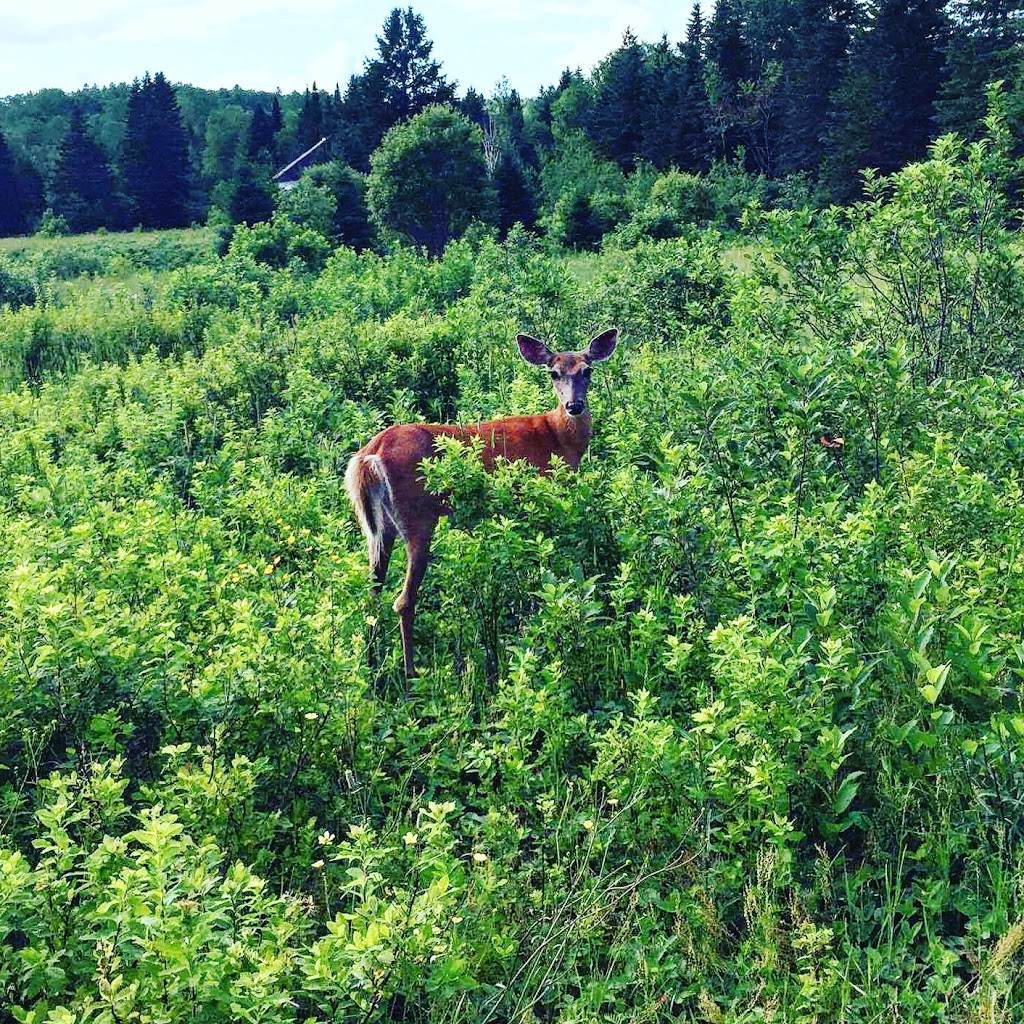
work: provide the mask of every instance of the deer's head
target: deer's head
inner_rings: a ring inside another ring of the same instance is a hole
[[[587,412],[587,395],[591,374],[591,367],[594,362],[606,359],[614,352],[617,343],[618,329],[612,328],[594,337],[584,350],[552,353],[542,341],[527,335],[518,335],[516,339],[523,358],[529,363],[547,367],[555,393],[561,406],[569,417],[575,418]]]

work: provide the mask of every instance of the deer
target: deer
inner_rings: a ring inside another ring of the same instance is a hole
[[[401,538],[407,547],[404,584],[392,607],[399,617],[405,678],[415,678],[413,629],[417,596],[427,568],[432,538],[440,517],[451,514],[444,496],[427,491],[420,464],[436,454],[436,438],[446,435],[471,445],[477,438],[482,444],[479,453],[486,470],[491,471],[499,458],[525,461],[546,475],[554,458],[560,458],[575,472],[588,445],[593,427],[587,397],[593,363],[609,358],[617,346],[618,330],[613,328],[596,335],[583,350],[552,352],[542,340],[523,334],[515,336],[521,356],[530,364],[547,367],[557,404],[545,414],[512,416],[470,425],[405,423],[392,425],[377,434],[349,460],[344,479],[344,486],[367,544],[373,596],[380,597],[396,539]]]

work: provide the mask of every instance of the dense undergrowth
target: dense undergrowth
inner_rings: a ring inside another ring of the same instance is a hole
[[[1022,273],[1003,195],[998,134],[994,144],[939,143],[931,160],[874,185],[872,198],[854,209],[750,217],[753,269],[728,269],[715,233],[605,247],[585,283],[525,235],[451,243],[442,258],[325,252],[300,240],[272,267],[243,228],[226,256],[138,272],[129,284],[51,291],[0,312],[0,582],[0,1021],[827,1021],[1020,1019],[1024,915],[1024,577]],[[517,330],[573,347],[613,323],[624,341],[591,390],[597,434],[579,473],[544,478],[513,464],[491,475],[451,453],[429,471],[455,494],[456,515],[440,529],[417,620],[422,678],[402,680],[394,615],[369,601],[364,547],[340,487],[339,465],[377,429],[394,420],[480,417],[546,409],[551,391],[514,351]]]

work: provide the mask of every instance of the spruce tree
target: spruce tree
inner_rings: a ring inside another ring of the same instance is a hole
[[[525,171],[520,163],[508,152],[501,155],[493,176],[493,183],[497,196],[499,212],[498,222],[500,238],[504,238],[517,222],[527,229],[532,231],[536,229],[538,212],[536,199]]]
[[[694,3],[688,25],[686,42],[681,46],[682,61],[680,70],[681,76],[679,87],[679,114],[673,141],[674,162],[681,169],[692,172],[703,172],[709,168],[713,141],[710,136],[711,112],[705,82],[705,26],[699,3]]]
[[[856,0],[825,2],[818,0],[799,0],[795,8],[792,51],[785,64],[780,99],[782,126],[781,132],[780,169],[784,174],[798,171],[817,172],[820,168],[827,127],[832,121],[837,91],[843,83],[856,11]]]
[[[244,223],[248,225],[270,220],[273,214],[273,203],[274,189],[269,180],[265,171],[261,172],[250,163],[244,163],[240,167],[232,189],[227,213],[232,223]]]
[[[716,0],[713,16],[707,28],[705,48],[707,67],[705,78],[707,83],[711,117],[710,124],[715,140],[716,156],[726,158],[731,157],[740,141],[738,126],[741,120],[741,83],[752,78],[748,48],[742,32],[742,22],[737,0]]]
[[[135,81],[129,94],[127,117],[120,164],[124,189],[131,206],[131,216],[135,222],[149,228],[165,228],[182,226],[188,222],[186,206],[189,184],[188,147],[175,92],[161,72],[150,78],[147,72],[141,82]]]
[[[379,144],[383,136],[393,122],[385,100],[386,90],[382,70],[379,65],[369,64],[363,74],[352,76],[342,99],[342,117],[338,147],[345,162],[360,171],[368,172],[370,155]]]
[[[392,9],[377,39],[377,56],[366,61],[363,73],[350,79],[342,101],[337,150],[348,164],[362,171],[368,170],[370,155],[391,127],[433,104],[450,104],[455,102],[455,88],[441,75],[441,65],[431,58],[433,44],[427,37],[423,19],[410,8]]]
[[[81,108],[76,106],[72,114],[68,131],[59,148],[57,161],[48,196],[49,204],[55,213],[64,217],[71,231],[78,233],[92,231],[101,226],[115,227],[117,219],[113,201],[114,193],[114,177],[107,161],[106,154],[89,132]]]
[[[250,124],[247,152],[250,159],[268,162],[272,160],[275,134],[271,117],[261,106],[257,106],[253,114]]]
[[[944,14],[946,0],[879,0],[861,59],[862,69],[875,76],[874,103],[877,114],[868,150],[863,157],[863,165],[879,169],[883,173],[891,173],[911,161],[925,156],[928,144],[935,135],[935,102],[938,97],[949,36],[948,24]]]
[[[2,132],[0,132],[0,237],[21,234],[27,230],[28,212],[25,193],[25,185],[21,169]]]
[[[944,78],[936,108],[938,130],[943,133],[952,131],[972,140],[979,137],[983,130],[982,119],[986,112],[985,87],[988,83],[1007,78],[1024,41],[1024,3],[1019,0],[957,0],[950,8],[950,37],[945,56]]]
[[[382,35],[377,37],[378,57],[372,62],[380,66],[385,86],[385,99],[394,123],[407,119],[434,103],[454,103],[455,91],[441,73],[441,64],[431,58],[433,43],[427,38],[424,20],[409,7],[404,11],[398,8],[392,9],[383,27]]]
[[[320,94],[314,81],[312,90],[307,89],[304,95],[304,102],[298,118],[296,133],[296,144],[299,153],[303,153],[321,140],[325,133],[324,112]]]
[[[683,60],[680,49],[669,44],[665,36],[658,43],[648,48],[646,53],[647,95],[646,112],[643,122],[643,157],[662,170],[678,162],[675,143],[682,109]]]
[[[644,48],[634,34],[627,29],[620,47],[602,62],[595,75],[594,102],[588,132],[600,152],[627,171],[635,168],[637,157],[644,152],[644,124],[648,103],[648,78]]]

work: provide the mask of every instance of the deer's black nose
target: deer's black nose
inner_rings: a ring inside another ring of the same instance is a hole
[[[574,416],[580,415],[584,409],[584,403],[581,401],[571,401],[566,404],[566,410],[569,415]]]

